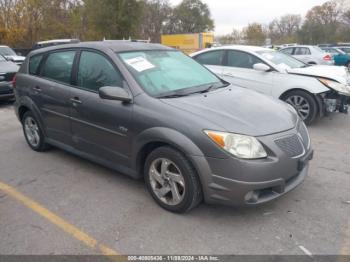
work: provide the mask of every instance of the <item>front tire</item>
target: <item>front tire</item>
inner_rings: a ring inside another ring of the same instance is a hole
[[[24,114],[24,115],[22,119],[22,125],[25,138],[27,142],[31,149],[38,152],[42,152],[48,149],[49,147],[47,143],[45,142],[45,138],[36,118],[33,114],[33,113],[29,111]]]
[[[295,90],[297,91],[292,91],[283,96],[282,100],[291,105],[295,108],[299,115],[306,124],[309,125],[314,121],[318,112],[318,107],[315,98],[310,94],[304,91],[300,90]]]
[[[196,172],[189,160],[180,152],[169,147],[161,147],[156,149],[147,157],[144,170],[145,174],[145,182],[148,189],[155,201],[162,207],[170,212],[179,213],[184,213],[196,207],[202,200],[202,192],[200,183]]]

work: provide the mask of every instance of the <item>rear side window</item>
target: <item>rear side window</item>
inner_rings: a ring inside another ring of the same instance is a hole
[[[296,49],[294,55],[310,55],[311,53],[309,48],[301,47],[297,48]]]
[[[212,51],[202,54],[199,55],[195,57],[195,60],[201,64],[206,65],[219,65],[217,66],[223,65],[224,53],[226,52],[223,50],[220,50],[216,51]]]
[[[43,55],[36,55],[38,56],[34,56],[30,58],[29,63],[29,74],[34,75],[38,75],[38,70],[41,60],[42,62]]]
[[[123,79],[121,73],[117,71],[110,61],[105,57],[97,53],[87,51],[83,51],[80,58],[78,74],[77,83],[78,86],[88,90],[97,91],[100,87],[107,86],[122,87]]]
[[[228,66],[231,67],[245,68],[249,69],[253,69],[254,64],[260,63],[264,63],[263,61],[256,57],[250,54],[244,52],[238,51],[229,51],[228,54]]]
[[[46,60],[44,67],[43,66],[42,76],[46,78],[61,82],[66,84],[70,84],[71,82],[71,73],[76,52],[74,51],[65,51],[63,52],[57,52],[50,54]]]

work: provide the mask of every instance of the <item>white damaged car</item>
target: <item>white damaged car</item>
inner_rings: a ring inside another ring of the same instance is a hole
[[[317,117],[321,117],[328,113],[336,112],[347,113],[350,102],[350,78],[348,70],[344,67],[321,65],[310,66],[288,55],[269,49],[251,46],[226,46],[222,47],[202,50],[191,55],[195,60],[204,65],[223,79],[229,82],[282,100],[292,105],[298,112],[303,120],[308,124],[312,123]]]

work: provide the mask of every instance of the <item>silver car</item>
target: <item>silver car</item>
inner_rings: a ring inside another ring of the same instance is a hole
[[[0,46],[0,55],[4,57],[5,59],[14,63],[20,66],[23,62],[25,59],[25,57],[23,56],[18,56],[15,52],[14,50],[7,46],[1,45]]]
[[[331,54],[325,52],[320,48],[316,46],[306,45],[298,45],[290,47],[283,48],[279,51],[289,55],[290,55],[307,64],[312,65],[334,65],[334,61]]]
[[[225,80],[229,82],[287,102],[295,108],[304,121],[308,124],[312,123],[318,116],[322,116],[327,113],[338,112],[347,113],[350,102],[350,81],[349,74],[345,67],[318,65],[311,66],[280,52],[260,47],[250,46],[224,46],[226,47],[208,49],[192,54],[192,57],[200,63],[207,66],[211,70]]]

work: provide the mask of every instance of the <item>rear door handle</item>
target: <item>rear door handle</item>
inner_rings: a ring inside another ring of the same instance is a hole
[[[33,86],[33,90],[36,92],[42,92],[42,90],[39,86],[35,86],[34,88]]]
[[[235,75],[231,73],[225,73],[222,75],[229,77],[235,77]]]
[[[82,104],[82,101],[77,97],[73,97],[75,98],[71,98],[70,100],[73,104],[73,106],[79,106],[77,105]]]

